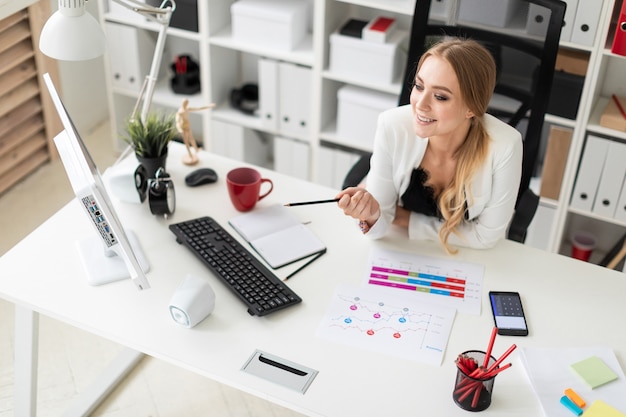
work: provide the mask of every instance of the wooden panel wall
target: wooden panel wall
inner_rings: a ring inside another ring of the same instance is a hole
[[[49,14],[48,0],[42,0],[7,17],[0,21],[0,195],[44,163],[57,156],[52,139],[62,128],[41,78],[41,74],[48,71],[58,83],[58,70],[55,62],[43,56],[37,49],[39,33]]]

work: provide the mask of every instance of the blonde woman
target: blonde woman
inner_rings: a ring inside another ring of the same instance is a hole
[[[362,232],[374,239],[382,237],[392,224],[407,228],[410,239],[439,240],[448,253],[456,252],[455,246],[490,248],[504,237],[513,212],[521,176],[522,154],[522,141],[520,132],[485,112],[495,87],[496,67],[491,54],[477,42],[469,40],[450,39],[435,45],[420,58],[410,96],[410,104],[385,111],[379,118],[366,188],[357,187],[347,188],[337,195],[338,205],[347,215],[359,220]]]

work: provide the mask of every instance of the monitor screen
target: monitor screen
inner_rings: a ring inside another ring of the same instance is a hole
[[[117,215],[105,187],[98,169],[85,144],[72,121],[48,73],[43,77],[64,129],[54,140],[73,190],[83,210],[96,231],[90,238],[78,241],[77,246],[81,261],[87,273],[88,282],[94,286],[124,279],[130,278],[139,290],[151,288],[145,275],[149,267],[136,237],[132,231],[124,229]]]

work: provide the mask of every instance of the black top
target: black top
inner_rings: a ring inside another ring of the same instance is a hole
[[[436,217],[442,219],[434,193],[434,189],[426,184],[429,178],[428,172],[419,167],[413,170],[409,185],[401,198],[405,209],[432,217]]]
[[[426,185],[429,178],[428,172],[420,167],[416,167],[412,172],[409,185],[401,198],[405,209],[428,216],[443,220],[435,195],[434,190],[431,186]],[[467,210],[467,200],[464,205],[465,212],[464,216],[467,221],[469,213]]]

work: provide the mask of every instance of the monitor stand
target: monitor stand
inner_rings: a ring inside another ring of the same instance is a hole
[[[90,285],[96,286],[130,278],[130,273],[123,258],[114,252],[113,250],[107,251],[102,241],[99,237],[94,236],[77,241],[76,244],[82,264],[87,273],[87,280]],[[136,235],[130,230],[126,230],[126,234],[133,251],[144,273],[148,272],[149,268],[149,264],[142,250]]]

